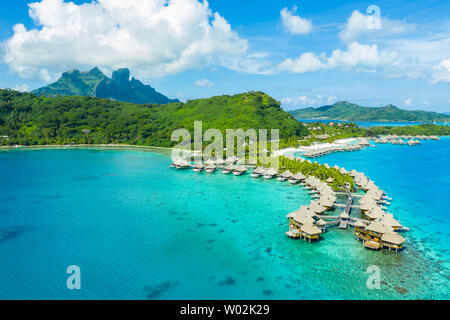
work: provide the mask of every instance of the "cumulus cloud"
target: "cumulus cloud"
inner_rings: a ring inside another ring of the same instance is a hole
[[[433,83],[442,82],[450,83],[450,58],[448,59],[442,60],[439,64],[434,66],[432,69],[433,73],[432,78]]]
[[[311,32],[313,25],[311,20],[305,19],[299,16],[295,15],[297,8],[295,5],[292,10],[293,11],[289,11],[288,8],[283,8],[280,13],[282,24],[286,32],[297,35],[302,34],[307,34]]]
[[[314,107],[326,105],[331,105],[337,101],[337,97],[334,95],[324,95],[318,94],[314,96],[302,96],[280,99],[283,106],[291,108],[294,107]]]
[[[25,84],[21,84],[23,85],[16,85],[13,89],[13,90],[21,92],[28,92],[30,91],[30,87],[27,85]]]
[[[210,81],[207,79],[203,79],[199,80],[196,80],[194,84],[195,86],[205,88],[209,88],[214,86],[214,83]]]
[[[407,106],[408,107],[413,105],[413,99],[411,98],[409,98],[404,101],[404,106]]]
[[[207,1],[189,0],[97,0],[79,5],[61,0],[44,0],[29,4],[29,13],[37,27],[29,30],[22,24],[14,25],[14,35],[3,43],[4,55],[3,59],[10,69],[25,78],[40,78],[47,81],[57,73],[73,68],[87,68],[96,65],[108,71],[121,67],[129,67],[139,76],[164,76],[207,65],[220,65],[224,66],[232,60],[237,68],[251,64],[247,71],[259,72],[255,59],[245,62],[246,55],[249,50],[248,42],[237,34],[219,13],[211,11]]]
[[[382,17],[380,17],[380,28],[368,28],[368,21],[371,17],[371,15],[366,15],[357,10],[354,10],[348,19],[346,24],[339,34],[340,39],[345,42],[351,42],[359,39],[363,37],[367,38],[373,36],[386,37],[401,34],[415,30],[415,25],[399,20],[393,20]]]
[[[299,73],[314,72],[323,69],[327,68],[327,64],[321,60],[324,60],[323,55],[320,57],[315,54],[311,52],[307,52],[302,54],[298,58],[292,59],[288,58],[279,64],[279,70],[286,71],[292,73]]]
[[[384,51],[379,50],[377,44],[369,45],[360,44],[357,41],[347,45],[347,50],[336,49],[328,56],[324,53],[318,55],[311,52],[304,53],[295,59],[287,59],[282,62],[278,66],[280,70],[292,73],[302,73],[322,70],[339,69],[346,71],[354,70],[355,71],[376,72],[379,70],[386,70],[386,67],[390,67],[389,71],[395,70],[399,73],[400,58],[396,52]]]

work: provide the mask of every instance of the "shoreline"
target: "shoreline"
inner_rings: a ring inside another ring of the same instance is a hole
[[[408,123],[415,124],[413,123],[424,124],[435,124],[434,122],[438,125],[445,125],[449,123],[449,122],[425,121],[414,121],[398,120],[392,121],[394,120],[345,120],[341,119],[321,118],[300,118],[296,119],[299,121],[303,120],[316,121],[335,121],[356,122],[372,122],[377,123],[375,122],[398,123]]]
[[[305,146],[297,148],[286,148],[278,150],[274,155],[275,156],[279,156],[287,154],[292,154],[298,152],[315,151],[326,148],[339,147],[349,144],[350,142],[359,141],[360,138],[344,138],[346,139],[341,139],[337,140],[332,143],[320,143],[313,145],[309,146]]]
[[[128,145],[120,144],[79,144],[75,145],[38,145],[24,146],[20,145],[14,146],[0,146],[0,151],[18,150],[22,149],[29,150],[42,149],[40,150],[51,149],[88,149],[92,148],[109,149],[148,149],[166,151],[172,150],[172,148],[165,147],[147,146]]]

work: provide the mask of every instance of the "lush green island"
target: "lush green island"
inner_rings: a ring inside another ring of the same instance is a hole
[[[295,110],[289,112],[297,119],[327,119],[336,120],[359,121],[375,121],[418,122],[450,122],[450,115],[424,111],[414,111],[404,110],[392,105],[376,108],[364,107],[344,101],[329,105],[316,108],[307,108]]]
[[[7,136],[7,139],[0,139],[0,144],[7,145],[86,144],[122,144],[170,147],[176,145],[171,140],[172,131],[181,128],[185,128],[193,132],[194,121],[203,121],[203,131],[214,127],[225,133],[226,129],[280,129],[281,146],[298,145],[298,140],[308,135],[308,130],[290,114],[282,109],[279,102],[262,92],[250,92],[231,96],[227,95],[189,101],[185,103],[180,102],[167,104],[135,104],[91,97],[75,96],[60,96],[52,98],[8,90],[0,90],[0,136]]]
[[[44,95],[48,97],[65,96],[87,96],[117,100],[125,102],[145,104],[143,103],[152,103],[165,104],[175,102],[180,102],[176,99],[170,99],[157,91],[149,85],[145,85],[140,81],[133,78],[130,81],[130,71],[125,68],[114,71],[111,78],[107,77],[101,70],[96,67],[86,72],[81,72],[77,69],[63,73],[60,79],[53,83],[45,87],[37,89],[32,92],[37,95]]]

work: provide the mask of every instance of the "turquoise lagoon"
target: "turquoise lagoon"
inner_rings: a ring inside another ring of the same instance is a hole
[[[448,280],[449,208],[450,176],[448,168],[450,149],[450,139],[444,139],[438,142],[427,141],[420,147],[382,146],[358,152],[333,154],[319,160],[364,171],[394,199],[389,210],[412,230],[405,234],[409,246],[403,253],[375,252],[367,250],[353,238],[351,230],[331,229],[318,244],[292,240],[284,235],[287,228],[286,214],[311,201],[309,194],[300,187],[284,183],[220,174],[209,175],[169,169],[170,158],[163,153],[128,150],[83,149],[79,150],[20,150],[0,152],[0,299],[418,299],[449,299]],[[81,290],[71,291],[66,288],[66,267],[77,264],[81,269]],[[366,269],[377,264],[381,270],[381,290],[368,290]]]

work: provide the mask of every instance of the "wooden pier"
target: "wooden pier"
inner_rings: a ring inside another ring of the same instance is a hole
[[[341,229],[345,229],[347,228],[350,217],[350,214],[352,206],[353,201],[353,197],[347,186],[344,186],[347,196],[348,194],[348,199],[347,204],[344,210],[343,214],[345,214],[346,218],[342,218],[341,216],[339,227]]]

